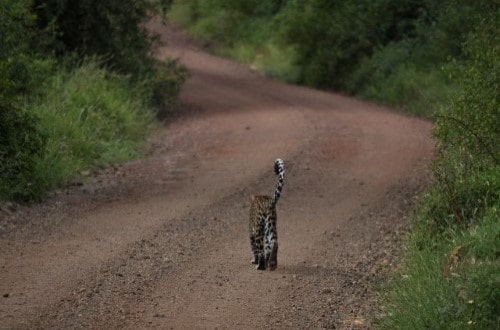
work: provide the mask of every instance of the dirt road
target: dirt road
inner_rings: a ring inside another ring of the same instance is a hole
[[[155,328],[170,329],[218,328],[227,329],[287,328],[371,328],[371,318],[382,314],[375,289],[393,268],[400,235],[416,193],[426,185],[426,170],[432,153],[431,124],[387,109],[338,95],[284,84],[267,79],[239,64],[212,56],[196,46],[181,32],[154,21],[150,26],[168,42],[158,56],[177,56],[190,70],[192,75],[181,93],[186,114],[158,129],[145,159],[95,173],[85,182],[56,193],[42,204],[31,206],[4,204],[0,212],[0,329],[57,328]],[[286,173],[284,190],[278,206],[279,264],[275,272],[253,270],[247,228],[249,202],[251,194],[272,193],[276,178],[272,169],[274,158],[285,159]]]

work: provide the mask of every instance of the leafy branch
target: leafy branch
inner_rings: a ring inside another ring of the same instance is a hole
[[[494,151],[492,150],[491,145],[484,140],[481,136],[468,125],[463,121],[455,117],[446,115],[435,115],[435,117],[441,119],[451,121],[457,124],[467,132],[471,134],[477,141],[485,152],[489,155],[497,167],[499,165],[499,161],[495,155]]]

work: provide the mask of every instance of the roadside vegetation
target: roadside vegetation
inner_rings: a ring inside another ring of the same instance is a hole
[[[175,0],[169,14],[169,18],[187,28],[202,42],[210,46],[216,53],[242,61],[270,76],[289,82],[303,84],[324,89],[331,89],[401,108],[420,115],[431,116],[436,106],[447,102],[456,91],[456,85],[442,69],[449,64],[450,59],[462,60],[465,56],[462,47],[468,32],[472,31],[490,1],[447,0],[438,2],[429,0],[378,0],[374,1],[360,0],[339,1],[321,0],[300,1],[294,0],[237,1],[214,0]]]
[[[270,76],[290,82],[343,92],[401,108],[422,116],[433,117],[435,121],[436,156],[432,166],[434,182],[429,191],[420,198],[405,246],[401,264],[390,283],[383,290],[384,315],[377,320],[378,327],[389,329],[500,329],[500,74],[500,3],[493,1],[447,0],[443,1],[417,0],[400,1],[384,0],[369,1],[361,0],[339,1],[316,0],[304,1],[293,0],[239,1],[211,0],[175,0],[169,15],[171,19],[186,27],[204,43],[218,53],[246,63]]]
[[[151,57],[151,51],[156,39],[147,34],[144,25],[152,11],[169,7],[169,1],[108,1],[84,0],[73,1],[53,0],[0,0],[0,199],[32,200],[40,198],[46,191],[66,184],[72,179],[97,167],[115,164],[136,157],[159,113],[166,105],[174,100],[185,77],[185,72],[173,59],[162,63]]]
[[[381,325],[386,329],[403,328],[478,329],[500,329],[500,113],[499,109],[500,87],[500,62],[499,11],[492,7],[490,12],[477,21],[477,26],[464,43],[465,61],[453,64],[449,74],[458,78],[459,94],[449,104],[438,111],[435,124],[436,156],[433,166],[434,184],[430,191],[421,198],[413,222],[413,227],[408,239],[403,263],[386,297],[386,317],[381,320]]]

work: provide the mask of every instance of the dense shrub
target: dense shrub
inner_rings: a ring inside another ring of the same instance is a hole
[[[345,84],[347,78],[362,58],[370,56],[375,46],[383,43],[391,22],[382,15],[391,15],[390,11],[381,10],[380,2],[359,0],[337,2],[324,0],[290,2],[280,18],[283,26],[281,31],[286,42],[295,46],[298,54],[298,64],[302,71],[301,82],[318,87],[341,89]]]
[[[438,140],[438,155],[435,166],[436,179],[442,194],[447,197],[450,215],[458,222],[469,223],[472,217],[471,211],[481,217],[479,210],[488,209],[490,205],[500,199],[500,149],[498,143],[500,139],[500,36],[500,11],[491,10],[478,24],[476,31],[470,35],[465,45],[466,62],[457,63],[454,73],[460,79],[459,84],[461,88],[460,95],[437,116],[435,133]]]
[[[59,56],[65,56],[74,52],[78,53],[78,58],[97,55],[103,56],[109,59],[108,65],[122,73],[128,73],[139,74],[145,72],[151,65],[152,60],[149,55],[150,40],[145,29],[144,24],[148,17],[147,12],[150,7],[149,1],[134,1],[130,0],[122,1],[72,0],[33,0],[33,10],[37,17],[36,22],[39,30],[45,33],[47,51],[54,51]]]
[[[41,132],[38,125],[38,118],[32,115],[28,112],[11,105],[8,109],[0,105],[0,197],[24,199],[29,197],[29,192],[34,184],[33,172],[36,165],[35,158],[44,155],[45,137]]]
[[[38,32],[39,47],[48,52],[53,52],[72,67],[81,63],[85,58],[98,56],[100,64],[117,73],[130,75],[132,83],[142,86],[143,92],[150,96],[151,100],[155,106],[161,106],[175,98],[186,75],[185,70],[179,67],[177,61],[168,61],[162,64],[152,57],[152,50],[157,44],[155,36],[150,34],[146,29],[145,24],[156,7],[166,11],[170,6],[171,0],[143,1],[129,0],[124,1],[72,0],[33,0],[32,10],[36,15],[36,21]]]
[[[146,99],[151,100],[154,105],[159,109],[161,116],[161,110],[164,110],[167,106],[175,104],[175,101],[179,95],[182,86],[188,75],[187,69],[179,64],[177,59],[167,59],[163,62],[157,62],[155,66],[155,75],[145,79],[146,83],[146,86],[152,86],[146,91],[142,93],[146,95]]]
[[[27,90],[35,85],[38,75],[33,73],[39,72],[44,66],[36,57],[28,52],[31,39],[33,33],[32,28],[35,17],[27,10],[29,1],[18,1],[0,0],[0,197],[25,198],[25,193],[33,184],[33,174],[35,163],[34,158],[43,154],[45,140],[38,124],[38,118],[25,109],[25,105],[23,101],[23,96]]]

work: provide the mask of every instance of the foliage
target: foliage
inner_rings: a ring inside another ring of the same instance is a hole
[[[188,76],[188,72],[186,68],[179,64],[178,59],[167,59],[162,62],[156,62],[154,66],[154,74],[143,79],[141,83],[141,88],[137,89],[141,92],[141,97],[147,100],[158,109],[158,115],[169,106],[174,104],[179,95],[182,85]]]
[[[31,29],[35,17],[27,9],[28,1],[18,1],[0,0],[0,135],[0,196],[23,197],[24,191],[32,185],[32,175],[35,164],[34,157],[42,153],[45,142],[44,136],[39,129],[37,117],[24,109],[21,95],[27,89],[35,85],[37,76],[29,72],[38,72],[45,65],[35,58],[27,54],[31,37]]]
[[[382,13],[377,7],[377,2],[360,0],[340,2],[335,2],[322,0],[306,1],[299,1],[291,2],[286,11],[279,18],[283,25],[282,33],[284,38],[287,42],[296,46],[299,54],[298,63],[302,70],[301,81],[306,84],[318,87],[340,89],[344,83],[348,75],[363,56],[369,56],[374,45],[378,43],[383,36],[383,27],[375,23],[384,21],[379,17]]]
[[[438,328],[451,329],[468,328],[483,329],[500,327],[500,264],[499,260],[500,234],[500,150],[497,145],[500,139],[499,87],[500,83],[499,11],[493,5],[477,24],[476,30],[468,35],[462,52],[467,58],[461,62],[455,62],[450,72],[460,87],[458,97],[440,111],[436,121],[437,155],[433,167],[435,183],[432,189],[422,200],[415,219],[413,230],[407,245],[407,254],[398,278],[392,285],[386,299],[387,315],[380,321],[383,328]]]
[[[150,40],[145,29],[144,24],[148,17],[147,12],[150,7],[149,1],[136,1],[132,0],[120,1],[71,0],[33,0],[33,9],[37,18],[36,22],[39,31],[43,31],[46,39],[45,44],[47,51],[55,51],[56,55],[63,56],[77,52],[79,57],[99,55],[109,59],[109,66],[122,73],[142,74],[150,68],[152,59],[149,55]]]
[[[350,77],[346,85],[347,90],[364,98],[398,107],[421,116],[430,116],[436,108],[445,104],[454,97],[457,87],[445,74],[442,70],[428,69],[420,67],[408,59],[412,47],[401,42],[390,44],[374,52],[372,56],[363,60]]]
[[[45,137],[39,129],[37,118],[26,111],[13,106],[6,108],[2,106],[0,112],[0,197],[22,198],[26,197],[26,191],[30,190],[33,185],[33,179],[32,174],[36,165],[35,161],[35,157],[43,154],[45,143]]]
[[[57,56],[62,57],[72,66],[81,63],[82,59],[96,56],[100,58],[100,64],[113,71],[131,76],[132,82],[142,86],[144,94],[148,94],[155,106],[160,106],[175,99],[186,76],[186,69],[180,68],[177,61],[168,60],[164,63],[159,62],[151,56],[151,51],[157,44],[155,36],[150,35],[146,29],[146,23],[155,8],[165,11],[170,7],[172,0],[142,1],[131,0],[123,1],[71,0],[34,0],[33,9],[37,18],[36,22],[40,34],[44,36],[46,41],[42,43],[46,48],[54,51]]]
[[[27,74],[28,70],[26,61],[19,61],[16,53],[26,51],[30,37],[26,33],[33,21],[33,17],[26,9],[25,1],[15,2],[7,0],[0,0],[0,71],[2,79],[0,81],[0,101],[2,105],[7,105],[15,95],[16,91],[22,88],[24,81],[28,79]]]
[[[173,1],[174,0],[157,0],[155,1],[150,1],[150,2],[155,10],[157,12],[163,15],[165,15],[170,9],[172,5]]]
[[[500,39],[498,35],[500,18],[500,11],[492,11],[479,24],[475,32],[470,35],[464,47],[468,60],[458,65],[455,74],[460,77],[461,94],[449,106],[439,113],[436,123],[435,133],[438,140],[438,155],[435,165],[435,174],[440,191],[446,198],[448,207],[455,221],[467,224],[473,220],[471,212],[480,216],[475,208],[479,210],[488,208],[491,203],[500,199],[500,182],[497,174],[500,169],[500,149],[498,143],[500,139],[500,62]]]

